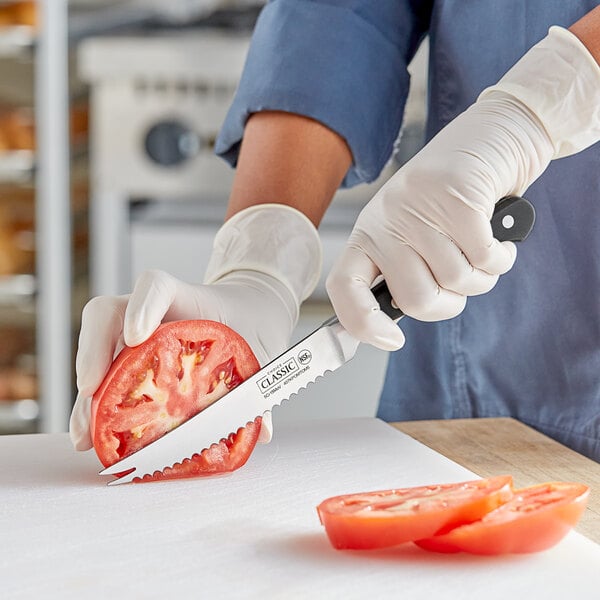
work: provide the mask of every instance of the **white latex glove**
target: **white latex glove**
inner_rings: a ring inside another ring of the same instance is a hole
[[[102,381],[115,357],[124,345],[135,346],[146,340],[162,322],[190,319],[208,319],[222,322],[244,337],[254,352],[261,366],[285,350],[297,321],[300,303],[311,294],[318,280],[321,267],[321,245],[316,229],[301,212],[282,205],[266,204],[246,209],[228,220],[216,235],[204,285],[191,285],[178,280],[163,271],[147,271],[139,277],[131,295],[115,297],[97,297],[88,302],[83,311],[76,364],[78,395],[71,417],[70,432],[72,443],[78,451],[92,448],[89,428],[91,397]],[[259,442],[269,442],[272,434],[270,412],[263,417]]]
[[[499,276],[510,269],[516,257],[516,248],[512,242],[500,242],[493,238],[490,222],[496,201],[507,195],[520,194],[545,170],[550,160],[578,152],[600,139],[600,68],[579,39],[564,28],[553,27],[546,38],[533,48],[494,86],[485,90],[474,104],[436,135],[417,155],[394,174],[361,212],[345,248],[328,277],[327,289],[340,322],[355,338],[386,350],[396,350],[404,344],[404,336],[395,323],[383,313],[369,289],[381,273],[385,279],[396,305],[409,316],[426,321],[449,319],[463,311],[467,296],[485,293],[494,286]]]

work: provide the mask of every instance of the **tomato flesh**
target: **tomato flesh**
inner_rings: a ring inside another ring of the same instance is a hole
[[[511,476],[500,476],[495,478],[457,483],[388,490],[332,497],[322,502],[317,508],[320,519],[325,528],[331,544],[338,549],[365,549],[389,547],[435,535],[449,530],[454,527],[480,519],[487,513],[509,500],[512,496]]]
[[[171,322],[161,325],[148,340],[136,347],[127,347],[118,355],[92,400],[91,430],[94,448],[100,460],[105,466],[109,466],[159,438],[210,405],[257,371],[260,365],[245,340],[227,326],[213,321],[196,320]],[[246,462],[256,443],[260,430],[261,418],[243,428],[192,457],[183,457],[181,462],[160,472],[144,477],[144,481],[190,477],[227,472],[237,469]]]
[[[474,554],[491,555],[514,553],[529,553],[545,550],[555,545],[567,534],[578,521],[584,511],[589,493],[589,487],[576,483],[550,482],[514,491],[513,498],[473,523],[454,528],[445,534],[417,541],[417,545],[427,550],[446,553],[463,551]]]

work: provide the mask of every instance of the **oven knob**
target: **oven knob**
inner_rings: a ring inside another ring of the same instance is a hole
[[[174,166],[179,165],[192,158],[198,154],[201,148],[201,142],[198,135],[180,122],[173,120],[158,123],[151,127],[146,135],[145,142],[145,148],[148,155],[154,162],[164,166]]]

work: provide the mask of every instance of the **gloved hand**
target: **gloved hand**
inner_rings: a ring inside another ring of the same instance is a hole
[[[550,160],[578,152],[600,139],[600,68],[580,40],[567,30],[553,26],[546,38],[533,48],[494,86],[485,90],[474,104],[441,131],[411,160],[392,176],[361,212],[345,248],[328,277],[327,288],[339,321],[355,338],[386,350],[396,350],[404,344],[404,337],[397,325],[381,311],[369,288],[381,273],[385,279],[396,305],[409,316],[426,321],[448,319],[463,311],[467,296],[485,293],[494,286],[499,276],[510,269],[516,257],[515,244],[494,240],[490,223],[495,203],[505,195],[522,193],[546,168]]]
[[[316,229],[300,211],[282,205],[266,204],[245,209],[227,221],[217,233],[203,285],[191,285],[178,280],[163,271],[147,271],[140,276],[130,296],[94,298],[84,307],[76,363],[78,395],[71,417],[70,432],[72,443],[78,451],[92,448],[89,428],[91,397],[102,381],[115,357],[124,345],[135,346],[146,340],[162,322],[187,319],[208,319],[223,322],[244,337],[254,352],[261,366],[285,350],[297,321],[301,301],[310,295],[317,283],[321,267],[321,245]],[[272,429],[270,414],[263,417],[259,441],[267,442],[271,439]]]

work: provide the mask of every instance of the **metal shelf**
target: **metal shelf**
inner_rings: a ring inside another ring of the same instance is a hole
[[[0,400],[0,434],[4,432],[34,432],[40,413],[39,404],[37,400],[27,398],[16,400]]]
[[[19,59],[26,58],[30,58],[33,47],[35,43],[36,33],[33,27],[25,25],[15,25],[13,26],[6,26],[0,27],[0,58],[14,58]]]
[[[12,151],[0,152],[0,184],[24,184],[31,183],[34,175],[35,161],[35,155],[33,151],[29,150],[16,150]]]
[[[19,274],[13,275],[0,276],[0,307],[18,305],[29,301],[33,302],[36,290],[35,275],[27,274]]]
[[[34,275],[26,274],[0,276],[0,326],[35,327],[36,321],[37,283]],[[88,299],[88,280],[77,276],[71,287],[73,308],[70,321],[74,331],[79,327],[81,315],[80,310]]]
[[[0,185],[14,184],[19,185],[32,185],[35,181],[36,161],[36,152],[32,150],[12,150],[0,152]],[[72,168],[76,170],[81,167],[83,159],[87,159],[87,141],[75,146],[71,145],[71,156]]]
[[[0,277],[0,326],[13,326],[30,328],[36,326],[36,284],[34,275],[23,274],[21,275],[9,275]]]

